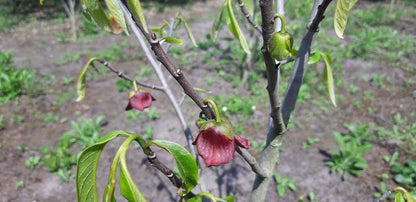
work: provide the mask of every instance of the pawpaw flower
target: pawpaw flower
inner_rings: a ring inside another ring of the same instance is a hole
[[[206,167],[215,166],[228,163],[233,159],[235,152],[236,146],[248,149],[250,146],[250,141],[242,137],[235,135],[232,126],[228,120],[222,117],[220,119],[218,111],[215,105],[214,110],[216,114],[216,119],[206,120],[200,119],[196,122],[199,129],[199,133],[197,137],[193,140],[193,145],[196,145],[198,153],[203,159],[205,163]],[[213,107],[213,101],[211,104]]]
[[[130,91],[129,96],[129,101],[127,106],[125,110],[127,111],[133,109],[133,108],[138,110],[143,111],[144,109],[152,106],[152,102],[156,100],[155,99],[151,94],[144,90],[140,89],[138,90]]]

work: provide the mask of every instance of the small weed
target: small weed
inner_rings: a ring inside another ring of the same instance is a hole
[[[67,39],[65,34],[64,33],[60,33],[59,35],[58,33],[58,40],[60,43],[64,43],[67,42]]]
[[[316,143],[320,142],[320,138],[312,138],[308,137],[306,142],[303,142],[302,145],[302,149],[304,150],[310,148],[310,146]]]
[[[380,185],[379,192],[377,192],[374,194],[374,198],[378,198],[382,196],[380,195],[383,195],[387,190],[386,186],[384,182],[380,182]]]
[[[37,165],[39,164],[41,159],[40,156],[32,156],[27,160],[25,162],[25,166],[31,169],[34,169],[36,166]]]
[[[61,83],[63,85],[68,85],[72,83],[74,79],[74,77],[63,77]]]
[[[27,147],[22,144],[21,143],[18,147],[17,145],[17,149],[21,152],[26,152],[28,149],[28,147]]]
[[[152,139],[153,135],[153,130],[151,126],[146,126],[145,129],[145,134],[142,135],[142,136],[145,140],[149,140]]]
[[[20,180],[22,181],[17,182],[15,185],[15,189],[18,190],[20,188],[24,188],[25,186],[24,181]]]
[[[398,157],[399,154],[396,150],[391,157],[387,156],[388,155],[383,156],[383,160],[387,163],[389,167],[392,167],[395,163],[395,162]]]
[[[157,114],[156,111],[157,108],[155,107],[151,107],[153,108],[147,108],[144,110],[145,114],[146,117],[153,120],[156,120],[160,118],[160,115]]]
[[[275,173],[274,176],[274,178],[276,182],[276,189],[279,195],[280,196],[284,196],[286,190],[288,189],[295,192],[296,188],[294,181],[286,177],[281,177],[279,173]]]
[[[253,108],[258,103],[258,99],[250,96],[246,97],[247,96],[238,96],[232,95],[228,96],[222,95],[216,95],[218,96],[214,96],[214,100],[218,103],[220,103],[219,108],[220,109],[225,109],[227,110],[223,110],[225,115],[229,116],[233,114],[239,114],[244,116],[245,117],[252,115],[254,111]]]
[[[342,174],[342,179],[346,179],[349,173],[357,176],[361,176],[361,173],[358,171],[367,167],[366,161],[361,157],[361,154],[372,147],[372,145],[367,143],[363,145],[359,146],[355,141],[356,140],[349,138],[345,138],[348,136],[344,136],[334,131],[334,136],[341,150],[333,150],[330,160],[325,163],[331,168],[331,172],[337,172]]]
[[[145,116],[141,113],[139,112],[141,111],[133,110],[129,110],[131,111],[126,111],[125,113],[128,119],[128,121],[132,122],[137,120],[139,119],[143,119],[144,117]]]
[[[262,140],[256,141],[251,137],[247,137],[248,140],[250,140],[250,146],[255,149],[259,152],[263,151],[264,148],[266,143],[263,141]]]
[[[394,163],[390,170],[394,175],[395,173],[394,180],[396,183],[400,184],[412,189],[416,189],[416,161],[409,160],[403,165],[402,166],[399,162]]]
[[[390,176],[386,173],[382,173],[384,174],[377,175],[377,178],[382,181],[387,180],[389,177]]]
[[[123,92],[127,90],[132,87],[132,82],[131,82],[127,80],[121,79],[116,79],[118,80],[114,80],[118,92]]]
[[[4,115],[0,115],[0,130],[4,128]]]
[[[58,122],[60,118],[58,114],[48,113],[47,113],[44,118],[43,123],[45,124],[53,122]]]
[[[366,144],[369,140],[376,140],[376,137],[368,132],[370,127],[369,124],[362,124],[358,123],[359,126],[357,128],[355,125],[351,124],[344,124],[344,127],[348,129],[349,132],[347,136],[344,136],[344,139],[348,141],[353,141],[359,146]]]

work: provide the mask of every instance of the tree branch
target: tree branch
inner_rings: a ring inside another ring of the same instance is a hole
[[[133,82],[133,79],[129,76],[127,75],[115,68],[106,61],[102,60],[98,60],[98,62],[105,66],[112,72],[116,74],[121,78],[125,80],[127,80]],[[164,91],[164,89],[163,87],[150,84],[149,84],[142,82],[136,80],[136,84],[144,87],[161,91]]]
[[[244,5],[244,2],[242,0],[238,0],[240,8],[241,8],[241,11],[244,15],[249,23],[261,34],[262,34],[262,31],[260,27],[253,19],[248,12]]]
[[[132,15],[132,11],[126,0],[121,0],[123,5],[128,9],[129,15],[126,15],[126,17],[132,19],[145,37],[150,44],[155,55],[157,59],[177,81],[180,84],[184,91],[198,106],[201,109],[208,119],[214,118],[213,114],[208,106],[203,104],[203,100],[197,93],[188,81],[185,76],[182,72],[181,69],[176,67],[169,59],[160,44],[155,34],[150,30],[146,31],[140,23],[136,16]]]
[[[315,0],[313,8],[302,40],[294,65],[294,69],[290,78],[289,84],[284,101],[282,107],[282,112],[285,125],[287,126],[289,122],[291,114],[295,108],[296,102],[303,79],[304,75],[304,71],[308,61],[313,38],[319,30],[319,26],[320,22],[324,19],[324,13],[329,4],[333,0]]]
[[[267,176],[264,170],[257,164],[256,160],[247,150],[243,150],[239,147],[237,145],[236,149],[237,153],[239,153],[250,166],[252,170],[252,171],[261,176],[265,178]]]

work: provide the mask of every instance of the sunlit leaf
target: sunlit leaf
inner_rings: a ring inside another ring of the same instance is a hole
[[[183,41],[182,43],[182,40],[172,37],[164,37],[160,40],[162,41],[173,44],[177,44],[182,45]]]
[[[321,56],[319,52],[317,51],[313,52],[312,53],[309,57],[308,64],[308,65],[318,63],[321,58]]]
[[[391,191],[395,192],[400,193],[399,191],[403,192],[406,197],[407,202],[415,202],[415,201],[411,195],[407,192],[407,190],[402,187],[396,187]]]
[[[395,197],[395,202],[405,202],[405,201],[402,194],[399,192],[398,192]]]
[[[126,158],[126,153],[131,142],[135,139],[139,137],[140,136],[134,135],[136,136],[131,136],[127,139],[125,141],[120,147],[119,149],[120,153],[120,183],[119,181],[120,187],[120,191],[123,196],[130,202],[142,202],[146,201],[140,192],[132,179],[127,167]]]
[[[325,70],[323,74],[323,80],[327,83],[328,89],[329,97],[333,105],[336,106],[335,94],[334,89],[334,82],[331,67],[331,63],[332,63],[330,55],[327,53],[320,52],[321,57],[324,59],[325,66]]]
[[[78,95],[77,102],[81,101],[85,96],[85,88],[86,72],[89,66],[92,66],[95,70],[95,67],[93,63],[94,61],[99,60],[98,58],[94,57],[92,58],[90,58],[87,63],[81,71],[78,78],[76,86],[77,91]]]
[[[80,4],[82,13],[89,19],[93,19],[97,25],[106,31],[110,32],[112,31],[110,23],[103,9],[99,0],[81,0]]]
[[[350,10],[358,0],[338,0],[336,6],[334,18],[334,28],[336,33],[339,38],[343,38],[343,34],[347,23],[348,14]]]
[[[40,0],[40,4],[42,5],[44,0]]]
[[[214,21],[212,28],[212,36],[213,40],[216,40],[218,33],[222,26],[225,14],[225,12],[228,0],[225,0],[224,4],[221,7],[220,11],[217,15]]]
[[[136,16],[140,23],[143,27],[146,32],[148,32],[147,24],[145,19],[143,11],[139,0],[127,0],[128,3],[132,9],[133,14]]]
[[[116,181],[116,175],[117,167],[120,155],[120,149],[116,154],[111,165],[109,174],[106,186],[104,192],[103,197],[103,201],[106,202],[111,202],[115,201],[114,194],[115,187]]]
[[[240,44],[245,52],[250,55],[250,51],[246,40],[238,24],[234,14],[233,11],[232,7],[231,0],[226,0],[227,3],[225,11],[225,19],[228,26],[230,30],[240,43]]]
[[[335,139],[339,146],[341,151],[344,152],[345,150],[344,140],[342,135],[340,133],[336,132],[333,133]]]
[[[190,30],[188,25],[184,19],[180,17],[175,17],[182,22],[185,28],[189,38],[191,41],[194,47],[198,47],[198,45],[197,45],[195,40]]]
[[[98,161],[101,153],[105,145],[110,141],[118,136],[129,136],[132,134],[122,131],[111,131],[106,135],[97,140],[97,142],[80,153],[77,163],[77,166],[75,179],[76,187],[77,201],[82,202],[87,201],[91,201],[95,202],[99,200],[97,199],[96,178],[96,173]]]
[[[168,151],[173,157],[177,166],[179,173],[180,176],[184,182],[185,188],[185,194],[192,190],[197,184],[198,168],[196,163],[192,156],[186,149],[179,145],[175,143],[167,141],[161,140],[152,140],[148,142],[148,146],[152,145],[160,147]]]
[[[105,0],[106,5],[110,12],[110,16],[112,16],[119,26],[128,34],[127,28],[124,16],[120,6],[117,0]],[[113,29],[113,33],[117,34],[120,33],[117,29],[114,29],[115,25],[111,22],[111,18],[110,20],[110,24],[112,25]]]

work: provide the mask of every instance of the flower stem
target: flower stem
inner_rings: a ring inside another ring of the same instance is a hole
[[[221,121],[220,115],[218,110],[217,106],[213,100],[209,99],[205,99],[204,102],[204,104],[210,104],[215,114],[215,119],[217,123],[220,123]]]
[[[274,19],[279,18],[281,21],[281,33],[285,33],[285,21],[283,16],[279,14],[274,14]]]
[[[134,90],[137,91],[138,91],[138,87],[137,86],[136,81],[137,80],[133,79]]]

